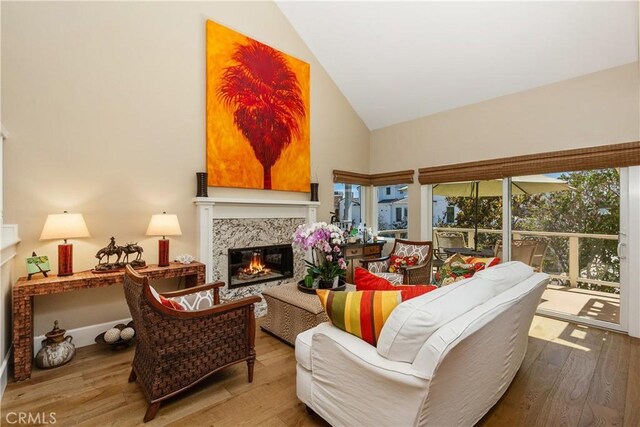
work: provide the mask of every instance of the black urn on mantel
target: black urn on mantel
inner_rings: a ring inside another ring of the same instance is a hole
[[[198,172],[196,173],[197,179],[197,190],[196,197],[208,197],[208,173],[206,172]]]

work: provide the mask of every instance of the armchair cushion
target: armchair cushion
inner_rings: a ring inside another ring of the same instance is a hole
[[[394,254],[390,258],[390,263],[388,269],[389,273],[401,273],[403,268],[414,266],[418,263],[419,259],[418,255],[402,256],[398,256]]]
[[[209,289],[207,290],[201,291],[179,296],[168,298],[172,301],[182,306],[182,309],[190,311],[200,310],[213,307],[214,303],[213,290]]]
[[[370,344],[375,346],[385,322],[391,313],[402,300],[401,291],[370,291],[338,292],[318,289],[317,293],[329,319],[334,326],[342,330],[358,337]]]

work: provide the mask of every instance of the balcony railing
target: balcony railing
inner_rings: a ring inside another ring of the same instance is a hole
[[[389,229],[387,230],[380,230],[378,231],[378,235],[382,237],[387,237],[395,239],[400,238],[405,238],[407,237],[408,229]]]
[[[553,278],[569,281],[571,287],[576,287],[578,282],[618,288],[621,283],[589,278],[581,277],[579,263],[580,243],[581,239],[612,240],[618,241],[618,235],[595,234],[583,233],[551,232],[541,231],[522,231],[512,230],[512,239],[520,239],[525,236],[538,237],[544,237],[567,238],[569,246],[568,266],[568,271],[561,274],[549,274]],[[474,247],[474,228],[468,228],[434,227],[434,231],[455,231],[465,233],[467,237],[468,247]],[[478,233],[495,234],[502,235],[502,230],[486,229],[478,229]],[[437,244],[434,238],[434,245],[438,245]]]

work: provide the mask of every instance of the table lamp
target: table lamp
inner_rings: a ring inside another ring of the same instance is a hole
[[[169,265],[169,241],[166,236],[182,235],[177,215],[173,214],[167,214],[164,211],[163,214],[153,214],[146,232],[146,236],[163,236],[159,241],[159,257],[158,266],[163,267]]]
[[[58,276],[68,276],[73,274],[73,244],[67,243],[67,239],[76,238],[90,237],[90,235],[82,214],[69,214],[65,210],[63,214],[50,214],[47,218],[39,240],[63,239],[65,243],[58,245]]]

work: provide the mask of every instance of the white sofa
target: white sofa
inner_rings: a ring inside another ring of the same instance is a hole
[[[475,276],[402,303],[393,311],[383,328],[376,347],[327,323],[322,324],[298,335],[295,348],[297,363],[297,396],[308,407],[334,426],[472,426],[499,400],[520,367],[526,351],[530,325],[548,278],[544,273],[534,273],[530,266],[517,262],[509,262],[479,272]]]

